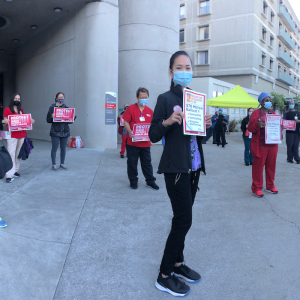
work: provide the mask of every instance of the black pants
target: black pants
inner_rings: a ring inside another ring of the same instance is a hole
[[[219,144],[221,143],[220,138],[222,139],[222,146],[225,146],[226,142],[225,135],[225,131],[223,130],[217,130],[215,131],[216,133],[216,139],[217,145],[221,145]]]
[[[195,171],[190,174],[180,174],[168,173],[164,174],[167,192],[170,198],[173,212],[172,227],[166,243],[165,249],[160,268],[160,272],[166,275],[170,275],[173,271],[175,263],[184,261],[184,257],[183,253],[186,234],[187,234],[192,224],[192,208],[198,187],[200,173],[200,169],[195,172]],[[176,178],[179,180],[175,183]]]
[[[286,135],[287,153],[287,160],[293,161],[293,159],[294,157],[295,161],[299,161],[300,160],[299,155],[299,133],[297,132],[288,132],[287,130]]]
[[[51,157],[52,161],[52,165],[56,165],[56,153],[59,145],[60,143],[60,163],[64,165],[66,153],[66,149],[68,138],[69,137],[51,137],[52,143]]]
[[[146,180],[147,184],[155,182],[156,178],[153,175],[153,169],[151,161],[151,156],[150,147],[137,147],[126,144],[127,156],[127,171],[129,180],[133,183],[137,183],[138,181],[138,173],[137,166],[139,157],[140,159],[142,171]]]

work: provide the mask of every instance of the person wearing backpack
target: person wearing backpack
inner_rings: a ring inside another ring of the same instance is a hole
[[[53,122],[54,112],[54,107],[65,108],[69,108],[64,103],[65,97],[64,93],[60,92],[56,94],[55,103],[50,106],[48,113],[46,118],[47,122],[51,124],[51,128],[50,133],[52,144],[51,156],[52,162],[52,170],[57,172],[56,159],[56,153],[60,143],[60,170],[67,170],[65,163],[66,152],[67,142],[70,135],[69,122]],[[74,119],[76,119],[76,115]]]
[[[129,107],[129,104],[125,104],[124,106],[124,110],[122,111],[118,117],[118,123],[119,127],[118,132],[121,136],[122,134],[122,139],[120,155],[121,158],[124,158],[124,156],[126,148],[126,143],[128,138],[127,131],[124,126],[124,119],[123,121],[123,125],[121,125],[121,121],[122,117],[126,111],[127,107]]]
[[[6,173],[6,183],[10,183],[16,178],[20,177],[20,174],[18,172],[20,164],[20,160],[18,157],[25,138],[27,135],[25,130],[20,130],[22,131],[17,131],[11,132],[11,139],[7,140],[7,147],[8,151],[12,158],[13,166],[11,170]],[[14,93],[11,98],[10,104],[4,111],[4,120],[1,122],[7,127],[9,122],[8,118],[10,115],[14,115],[25,114],[23,107],[22,109],[21,95],[18,93]],[[35,120],[31,119],[32,123],[34,125]],[[9,131],[9,126],[6,130]]]

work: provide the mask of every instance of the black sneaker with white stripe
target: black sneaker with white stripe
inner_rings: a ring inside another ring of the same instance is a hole
[[[175,265],[174,270],[174,275],[177,277],[181,278],[190,283],[195,283],[200,281],[202,276],[195,271],[191,269],[183,262],[180,266],[176,267]]]
[[[162,277],[161,273],[160,273],[155,284],[156,288],[161,291],[165,292],[177,297],[183,297],[189,294],[190,290],[190,289],[191,288],[178,278],[173,273],[169,276],[165,278]]]
[[[15,172],[14,175],[14,177],[19,178],[20,176],[21,175],[17,172]]]

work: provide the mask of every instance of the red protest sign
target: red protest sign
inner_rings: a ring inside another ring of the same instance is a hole
[[[296,130],[296,121],[290,120],[283,120],[282,122],[284,129],[294,131]]]
[[[150,141],[149,137],[149,133],[150,125],[152,124],[144,124],[140,123],[142,124],[134,124],[133,128],[133,132],[134,138],[132,138],[132,141],[135,142],[146,141]]]
[[[18,115],[10,115],[8,116],[9,124],[9,131],[19,131],[28,130],[32,130],[31,118],[31,114],[22,114]]]
[[[75,113],[75,109],[73,108],[61,108],[55,107],[54,110],[54,115],[53,122],[74,122]]]

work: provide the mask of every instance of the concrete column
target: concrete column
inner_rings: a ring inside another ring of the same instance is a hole
[[[154,0],[150,1],[134,0],[119,0],[120,14],[119,49],[119,107],[123,107],[125,103],[131,104],[136,102],[135,93],[139,87],[144,87],[148,88],[150,92],[149,105],[152,109],[155,107],[157,96],[169,89],[171,80],[168,74],[169,60],[172,54],[179,49],[179,16],[180,0]]]
[[[7,70],[4,74],[3,79],[4,79],[3,90],[3,103],[4,108],[8,106],[11,98],[12,94],[16,92],[16,67],[15,63],[16,63],[15,55],[8,55],[7,58]]]
[[[75,29],[75,103],[77,119],[74,125],[76,134],[81,136],[85,142],[85,146],[91,148],[109,148],[117,146],[117,125],[105,125],[105,92],[115,92],[118,96],[118,43],[119,21],[119,10],[117,1],[107,1],[89,3],[81,10],[76,18]]]

